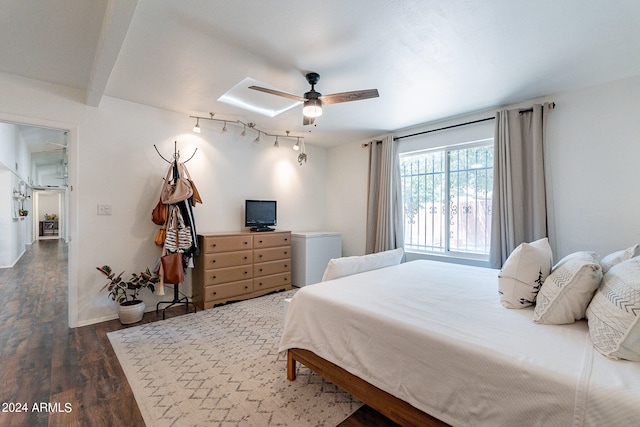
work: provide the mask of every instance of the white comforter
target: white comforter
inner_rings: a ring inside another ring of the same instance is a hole
[[[593,351],[585,321],[560,326],[534,324],[531,320],[534,309],[509,310],[500,305],[496,270],[427,261],[415,261],[309,286],[297,292],[288,309],[280,349],[300,348],[309,350],[412,405],[452,425],[528,426],[637,425],[640,421],[640,363],[610,360]]]

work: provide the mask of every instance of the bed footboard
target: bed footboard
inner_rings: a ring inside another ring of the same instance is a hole
[[[448,426],[449,425],[416,408],[404,401],[370,384],[340,367],[318,356],[311,351],[300,349],[288,349],[287,354],[287,379],[293,381],[296,377],[296,362],[299,362],[328,381],[339,387],[388,418],[403,426],[438,427]]]

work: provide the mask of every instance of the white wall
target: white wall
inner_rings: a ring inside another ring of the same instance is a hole
[[[556,260],[576,250],[592,250],[604,255],[640,242],[640,200],[633,189],[640,180],[640,121],[637,116],[640,109],[640,76],[632,78],[578,91],[554,94],[523,104],[506,107],[517,108],[529,106],[534,102],[556,101],[556,108],[548,115],[546,158],[549,174],[550,237]],[[362,149],[360,141],[329,149],[329,172],[328,221],[330,228],[342,230],[345,255],[364,254],[365,237],[363,221],[366,217],[367,167],[366,150]],[[473,120],[494,114],[492,110],[396,132],[401,135]]]
[[[155,153],[154,143],[165,157],[172,155],[176,140],[184,161],[198,147],[195,157],[187,165],[205,203],[195,208],[198,232],[243,230],[242,210],[245,198],[266,198],[278,200],[278,229],[317,230],[326,228],[325,215],[327,150],[306,143],[309,161],[301,167],[297,163],[297,154],[280,138],[281,149],[272,148],[272,142],[252,143],[253,136],[240,137],[241,129],[228,125],[229,133],[219,133],[220,126],[201,122],[202,134],[192,134],[193,120],[184,115],[111,98],[103,98],[99,109],[82,105],[82,94],[69,89],[0,74],[0,120],[9,120],[70,130],[69,162],[71,243],[69,247],[70,279],[70,325],[78,326],[116,317],[114,305],[100,290],[105,280],[94,267],[109,263],[114,269],[131,272],[153,266],[160,253],[153,240],[158,227],[151,222],[151,211],[159,197],[160,186],[168,165]],[[97,216],[97,204],[111,204],[112,216]],[[172,300],[172,293],[162,298],[147,295],[143,298],[151,308],[159,299]],[[182,289],[190,293],[190,275]]]
[[[27,224],[27,218],[16,218],[16,210],[18,202],[25,210],[31,211],[31,199],[15,199],[13,193],[14,189],[28,195],[29,191],[24,182],[29,182],[28,168],[29,162],[29,153],[25,146],[20,141],[14,124],[0,123],[0,199],[2,208],[0,208],[0,268],[13,266],[25,251],[26,244],[31,241],[31,231]]]

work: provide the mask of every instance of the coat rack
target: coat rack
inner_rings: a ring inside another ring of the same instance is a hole
[[[173,289],[174,293],[173,300],[169,301],[161,301],[156,304],[156,313],[158,313],[159,309],[162,304],[168,304],[163,310],[163,321],[166,315],[166,310],[175,305],[184,304],[187,314],[189,311],[189,305],[194,306],[194,313],[197,312],[197,307],[194,302],[190,301],[188,296],[181,297],[180,299],[179,284],[173,284]],[[174,141],[174,146],[173,161],[166,159],[159,151],[156,145],[154,143],[154,147],[159,156],[169,164],[177,164],[180,157],[180,153],[177,149],[177,141]],[[192,155],[182,163],[186,163],[194,157],[198,148],[196,147]],[[177,174],[177,166],[174,170],[174,174]]]
[[[178,161],[180,157],[180,153],[177,149],[177,141],[174,141],[174,148],[173,161],[170,161],[165,158],[159,151],[156,145],[154,143],[154,147],[159,156],[168,163],[172,163]],[[185,161],[182,163],[186,163],[194,157],[198,149],[197,147],[196,147],[192,155]]]

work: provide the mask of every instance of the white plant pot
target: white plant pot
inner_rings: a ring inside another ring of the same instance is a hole
[[[141,301],[137,304],[131,305],[118,305],[118,313],[121,324],[130,324],[139,322],[142,318],[144,314],[146,306],[145,307],[145,302]]]

